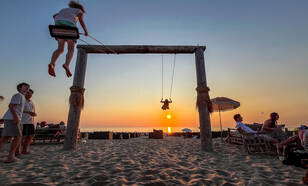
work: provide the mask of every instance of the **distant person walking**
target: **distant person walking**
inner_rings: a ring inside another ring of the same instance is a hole
[[[73,27],[75,27],[78,19],[84,31],[84,35],[87,36],[88,34],[86,26],[83,20],[83,16],[85,12],[84,7],[80,4],[76,2],[72,1],[70,1],[69,5],[68,3],[69,8],[65,8],[60,10],[59,12],[54,15],[53,16],[53,17],[55,21],[55,25],[63,25]],[[72,59],[74,53],[74,49],[76,41],[71,39],[66,39],[68,40],[57,38],[58,44],[58,48],[54,51],[52,55],[50,64],[48,66],[48,73],[52,76],[56,77],[55,70],[55,65],[58,58],[64,51],[65,42],[67,42],[68,47],[68,51],[66,55],[65,65],[64,63],[62,66],[66,72],[67,77],[71,77],[72,75],[69,69],[69,66]]]
[[[3,145],[11,138],[14,137],[14,138],[10,146],[9,154],[7,158],[4,162],[9,163],[16,161],[15,152],[21,141],[22,137],[22,132],[21,119],[23,114],[25,102],[26,102],[25,96],[24,96],[29,89],[30,85],[26,83],[21,83],[17,85],[17,89],[18,93],[14,94],[11,99],[9,106],[9,108],[2,118],[4,121],[4,128],[2,134],[2,138],[0,142],[0,149],[1,151]]]
[[[29,89],[25,96],[26,100],[24,110],[21,121],[23,129],[22,135],[23,135],[22,149],[21,154],[29,154],[29,147],[35,135],[34,119],[37,115],[35,111],[35,107],[34,104],[31,99],[34,92],[32,89]],[[18,155],[20,154],[20,145],[17,149],[15,154]]]

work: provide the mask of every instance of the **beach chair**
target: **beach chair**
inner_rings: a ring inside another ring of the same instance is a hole
[[[44,144],[45,144],[47,140],[47,143],[63,143],[65,136],[65,130],[62,130],[58,128],[46,127],[47,128],[37,129],[35,131],[35,136],[33,140],[33,143],[38,143],[36,142],[40,141]],[[59,133],[59,131],[60,130],[63,132]]]
[[[228,133],[229,139],[228,143],[233,144],[243,145],[244,144],[242,136],[237,130],[237,129],[232,128],[228,128]]]
[[[228,140],[227,142],[231,144],[234,144],[243,145],[244,143],[242,136],[237,130],[236,128],[228,128],[227,134],[228,136]],[[256,131],[260,131],[262,127],[262,124],[254,123],[252,124],[244,124],[247,126]]]
[[[239,127],[238,131],[242,136],[243,140],[243,144],[245,149],[248,154],[273,154],[271,155],[277,154],[277,152],[273,147],[269,141],[264,139],[262,136],[260,136],[250,133],[246,133],[240,128]]]

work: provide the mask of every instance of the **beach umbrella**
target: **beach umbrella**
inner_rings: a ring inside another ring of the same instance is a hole
[[[182,132],[192,132],[192,130],[188,128],[184,128],[183,130],[182,128]]]
[[[221,112],[224,111],[232,110],[238,108],[240,106],[240,102],[238,102],[229,98],[223,97],[217,97],[213,99],[211,99],[211,100],[213,108],[213,111],[219,112],[220,125],[221,133],[221,141],[222,139],[222,129],[221,116]]]

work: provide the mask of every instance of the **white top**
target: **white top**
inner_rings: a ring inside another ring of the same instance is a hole
[[[256,134],[257,132],[252,129],[241,122],[236,122],[236,128],[240,128],[246,133],[252,133]]]
[[[21,120],[23,113],[25,102],[26,100],[24,95],[20,93],[16,93],[18,94],[13,95],[11,99],[10,104],[14,104],[15,105],[14,108],[16,113],[19,120]],[[9,108],[4,115],[2,119],[7,120],[14,120],[13,116]]]
[[[34,124],[34,116],[33,118],[30,114],[26,113],[23,113],[21,121],[22,124]],[[24,108],[24,112],[25,111],[35,112],[35,108],[34,103],[30,100],[31,101],[26,100]]]
[[[75,8],[65,8],[60,10],[57,16],[55,16],[54,20],[56,21],[60,20],[64,21],[68,21],[74,24],[75,26],[77,22],[77,15],[84,13],[79,9]]]

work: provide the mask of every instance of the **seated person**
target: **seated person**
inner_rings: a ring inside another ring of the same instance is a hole
[[[308,130],[306,126],[303,126],[299,128],[299,134],[291,137],[284,141],[280,143],[279,142],[279,147],[281,153],[284,146],[286,146],[286,148],[290,148],[291,145],[295,144],[295,149],[304,149],[308,150],[308,137],[306,137],[308,134]]]
[[[279,118],[279,117],[278,113],[274,112],[270,114],[270,119],[266,120],[263,125],[261,131],[268,134],[269,135],[273,138],[281,142],[287,139],[287,135],[278,127],[277,122]]]
[[[273,144],[277,143],[278,141],[265,134],[260,134],[263,132],[259,132],[254,130],[242,123],[243,119],[241,115],[240,114],[236,114],[235,116],[234,114],[234,119],[236,122],[236,128],[240,131],[242,131],[247,134],[254,134],[253,136],[257,137],[261,137],[265,140],[271,142]]]

